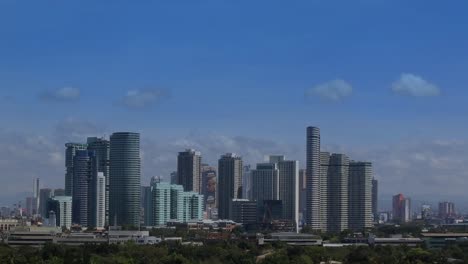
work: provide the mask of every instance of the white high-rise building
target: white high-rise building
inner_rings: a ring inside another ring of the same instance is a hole
[[[307,197],[306,220],[308,226],[315,230],[319,230],[323,229],[321,211],[322,213],[321,205],[323,205],[321,198],[321,184],[320,151],[320,129],[316,127],[307,127],[306,158],[307,187]]]
[[[98,172],[97,175],[92,177],[91,180],[89,198],[89,211],[88,224],[93,227],[100,228],[104,228],[106,224],[106,178],[103,172]]]

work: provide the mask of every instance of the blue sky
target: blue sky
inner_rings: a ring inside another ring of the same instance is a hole
[[[468,22],[466,1],[387,1],[381,0],[339,1],[140,1],[26,1],[2,0],[0,6],[0,117],[3,122],[0,136],[11,149],[24,148],[31,167],[14,167],[10,161],[14,155],[4,155],[3,164],[7,169],[2,178],[17,177],[0,190],[10,196],[17,192],[29,192],[32,177],[42,177],[45,185],[58,185],[63,179],[62,146],[64,142],[92,134],[108,134],[120,130],[140,131],[144,140],[152,142],[144,144],[144,180],[156,174],[166,176],[174,168],[176,152],[186,147],[199,146],[211,164],[218,155],[233,149],[254,163],[258,157],[272,151],[285,153],[292,158],[303,161],[304,132],[307,125],[321,126],[324,149],[347,152],[357,158],[375,161],[376,174],[388,194],[403,192],[414,196],[434,193],[434,185],[459,180],[461,185],[453,193],[464,198],[465,159],[457,160],[468,155],[468,151],[459,153],[466,147],[468,80]],[[28,145],[14,145],[11,135],[20,135]],[[438,152],[434,144],[450,145],[450,149]],[[401,168],[401,161],[413,161],[410,167]],[[456,158],[458,170],[448,170]],[[41,157],[51,157],[50,163],[39,161]]]

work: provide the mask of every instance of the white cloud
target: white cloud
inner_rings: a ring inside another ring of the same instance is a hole
[[[64,101],[77,101],[80,97],[80,89],[79,89],[75,87],[65,87],[55,90],[51,90],[43,92],[40,96],[41,100],[52,101],[59,101],[57,102]]]
[[[307,90],[305,94],[307,98],[308,97],[318,96],[328,100],[335,101],[339,101],[346,97],[350,96],[354,90],[351,85],[345,81],[340,79],[336,79],[328,82],[317,85]]]
[[[439,87],[425,80],[421,77],[413,74],[405,73],[400,76],[398,80],[393,83],[391,88],[393,92],[399,94],[408,96],[421,97],[425,97],[436,96],[440,95],[440,91]]]
[[[168,94],[165,90],[154,89],[152,90],[131,90],[126,93],[122,100],[122,103],[125,107],[133,109],[140,109],[148,107],[157,103],[164,98],[168,96]]]

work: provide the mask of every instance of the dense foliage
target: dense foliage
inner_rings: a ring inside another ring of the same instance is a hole
[[[167,264],[178,263],[183,264],[187,263],[208,264],[220,263],[231,264],[247,264],[251,263],[274,264],[308,264],[324,262],[332,260],[347,263],[357,263],[361,264],[372,263],[386,264],[427,263],[447,263],[450,258],[457,259],[462,263],[468,263],[468,252],[457,247],[433,251],[422,248],[394,247],[357,247],[335,248],[311,247],[293,247],[278,243],[260,248],[253,243],[244,241],[229,241],[196,247],[192,246],[170,245],[140,246],[131,243],[119,246],[115,245],[86,245],[78,247],[72,247],[54,244],[47,244],[43,248],[23,247],[10,247],[0,243],[0,263],[18,264],[22,263],[41,264],[59,264],[104,263],[137,264],[142,263]]]

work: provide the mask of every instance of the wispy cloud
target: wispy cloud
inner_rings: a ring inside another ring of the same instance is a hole
[[[353,89],[351,85],[345,81],[340,79],[336,79],[325,83],[319,84],[309,89],[305,92],[306,97],[311,97],[318,96],[327,100],[334,101],[339,101],[351,95],[353,91]]]
[[[122,99],[121,104],[126,107],[132,109],[141,109],[149,107],[158,103],[169,95],[166,90],[158,89],[147,89],[145,90],[132,90],[128,91]]]
[[[391,88],[393,92],[399,94],[408,96],[421,97],[425,97],[436,96],[440,95],[440,90],[438,86],[434,84],[427,81],[421,77],[413,74],[407,73],[403,73],[398,80],[393,83]]]
[[[45,91],[40,94],[40,99],[47,101],[65,102],[76,101],[80,98],[80,89],[73,87],[63,87],[63,88],[52,90]]]

